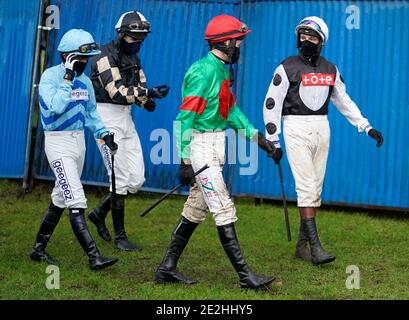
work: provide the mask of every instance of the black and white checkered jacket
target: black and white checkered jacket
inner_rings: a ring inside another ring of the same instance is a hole
[[[91,78],[95,92],[97,102],[104,103],[109,103],[125,105],[130,105],[134,103],[143,106],[148,99],[147,96],[148,92],[145,75],[143,71],[139,57],[135,54],[127,55],[120,50],[120,45],[117,39],[101,47],[101,54],[94,57],[91,64]]]

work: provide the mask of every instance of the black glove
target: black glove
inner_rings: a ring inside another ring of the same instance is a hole
[[[275,164],[278,164],[280,160],[281,160],[283,156],[283,152],[281,148],[281,147],[276,148],[275,146],[273,150],[272,159],[274,160]]]
[[[279,161],[280,161],[283,155],[283,152],[281,148],[276,148],[272,142],[265,139],[261,133],[258,133],[258,144],[260,148],[261,148],[267,153],[268,157],[272,158],[277,165]]]
[[[186,164],[182,162],[180,165],[179,171],[179,175],[180,183],[184,186],[193,185],[195,181],[194,178],[194,174],[195,174],[191,165],[190,164]]]
[[[161,99],[167,96],[168,93],[170,89],[171,88],[167,85],[163,85],[149,89],[148,90],[148,98],[157,98]]]
[[[383,143],[383,138],[382,134],[378,131],[372,128],[372,129],[369,130],[368,134],[369,136],[377,141],[377,147],[381,147],[381,146]]]
[[[156,102],[152,99],[150,99],[143,105],[145,109],[149,112],[153,112],[154,111],[156,107]]]
[[[114,141],[114,135],[113,133],[109,133],[103,137],[103,139],[106,145],[111,151],[114,155],[115,154],[118,148],[118,146]]]

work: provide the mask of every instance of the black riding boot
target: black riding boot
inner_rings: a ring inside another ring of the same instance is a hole
[[[198,282],[191,279],[186,278],[182,275],[176,271],[177,263],[192,234],[196,228],[198,224],[194,223],[183,217],[182,217],[179,222],[172,234],[171,242],[165,254],[164,258],[162,262],[159,266],[155,274],[155,278],[158,283],[169,283],[180,282],[184,284],[194,284]]]
[[[36,237],[36,241],[32,249],[30,256],[31,259],[35,261],[44,261],[49,264],[56,264],[59,262],[53,258],[46,253],[45,249],[50,238],[63,213],[64,208],[60,208],[56,206],[51,202],[45,213],[38,232]]]
[[[308,247],[308,238],[306,233],[304,229],[302,221],[300,219],[300,224],[298,242],[297,241],[295,256],[300,259],[308,261],[311,261],[311,253],[309,248]]]
[[[113,223],[115,234],[115,247],[120,250],[129,251],[138,251],[142,249],[140,247],[130,242],[127,237],[125,230],[124,222],[125,206],[125,201],[126,195],[120,195],[116,194],[116,207],[112,209],[112,215]]]
[[[311,260],[314,265],[319,265],[331,262],[335,260],[335,256],[324,251],[322,247],[319,239],[316,225],[315,218],[306,218],[302,220],[303,227],[307,235],[310,244],[311,252]]]
[[[89,220],[96,226],[97,230],[98,233],[101,238],[106,241],[111,241],[111,236],[105,224],[105,219],[108,213],[111,209],[111,193],[109,193],[103,197],[101,201],[96,207],[92,209],[88,216]]]
[[[257,289],[265,286],[271,283],[276,278],[272,276],[270,277],[259,276],[251,271],[242,255],[240,247],[238,241],[235,229],[235,225],[236,224],[232,223],[227,225],[217,227],[220,240],[226,253],[239,276],[240,280],[240,287],[245,288]]]
[[[84,216],[84,209],[70,209],[70,222],[74,233],[83,249],[88,256],[89,260],[89,265],[91,270],[98,270],[103,269],[116,263],[119,260],[115,258],[112,259],[101,256],[96,244],[91,235],[86,224]]]

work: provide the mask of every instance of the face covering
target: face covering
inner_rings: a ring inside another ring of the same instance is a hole
[[[73,68],[76,73],[77,76],[79,76],[85,71],[87,64],[87,62],[81,62],[79,61],[74,64],[74,68]]]
[[[299,49],[303,56],[307,58],[309,58],[314,55],[319,54],[319,50],[318,49],[319,45],[307,40],[300,42],[300,46]]]
[[[240,48],[235,46],[235,42],[234,41],[233,45],[226,45],[223,43],[219,43],[211,44],[211,49],[217,49],[226,54],[230,59],[230,61],[226,61],[222,59],[226,64],[234,64],[239,61],[240,55]]]
[[[129,43],[122,39],[121,42],[121,46],[125,54],[129,55],[138,53],[140,51],[141,43],[142,42],[136,41],[138,42]]]
[[[229,55],[231,58],[231,62],[229,63],[234,64],[239,61],[240,55],[240,48],[238,47],[231,47],[233,48],[229,48],[230,55]]]
[[[85,71],[88,61],[84,62],[76,61],[78,62],[74,63],[73,69],[76,73],[76,76],[79,76]],[[61,59],[62,63],[65,63],[66,61],[66,59],[62,53],[61,55]]]

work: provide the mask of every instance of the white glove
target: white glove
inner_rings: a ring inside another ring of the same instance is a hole
[[[65,60],[64,66],[66,70],[66,72],[64,76],[64,79],[68,81],[73,81],[73,80],[75,76],[74,65],[77,61],[78,63],[78,58],[73,52],[66,57],[66,62]]]
[[[74,65],[77,61],[78,63],[78,57],[73,53],[72,53],[67,56],[65,64],[64,63],[65,68],[73,71],[74,69]]]

